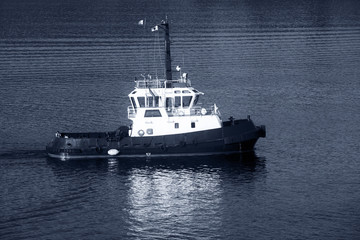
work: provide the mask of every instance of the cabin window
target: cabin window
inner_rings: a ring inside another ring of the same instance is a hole
[[[147,96],[147,107],[159,107],[159,98],[160,100],[159,96],[155,96],[155,99],[153,96],[149,96],[148,98]]]
[[[148,135],[152,135],[153,134],[153,130],[154,129],[150,128],[146,130],[146,132]]]
[[[159,96],[155,96],[155,100],[154,98],[155,102],[154,107],[159,107],[159,101],[160,97]]]
[[[176,96],[175,99],[175,107],[180,107],[181,105],[181,97],[180,96]]]
[[[195,122],[191,122],[191,128],[195,128]]]
[[[192,99],[192,96],[183,96],[182,99],[183,100],[182,103],[183,107],[189,107]]]
[[[182,92],[179,90],[175,90],[174,93],[176,94],[180,94]]]
[[[130,98],[132,106],[136,109],[137,105],[136,105],[134,97],[132,97]]]
[[[137,97],[138,102],[140,107],[145,107],[145,97]]]
[[[182,93],[190,93],[190,91],[188,90],[183,90]]]
[[[166,99],[166,108],[172,108],[173,106],[173,99],[168,97]]]
[[[179,127],[179,123],[175,123],[175,128],[178,129]]]
[[[194,100],[194,104],[192,105],[196,105],[199,99],[199,95],[196,95],[195,99]]]
[[[162,116],[159,110],[146,110],[145,112],[145,116],[143,117],[162,117]]]
[[[151,96],[149,97],[147,97],[146,101],[147,99],[147,107],[153,107],[153,97]]]

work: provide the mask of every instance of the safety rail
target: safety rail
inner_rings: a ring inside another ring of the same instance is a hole
[[[137,117],[136,116],[136,109],[134,107],[130,106],[129,105],[127,110],[128,112],[128,119],[133,118]]]
[[[168,88],[169,85],[173,86],[178,84],[183,85],[190,88],[191,84],[190,80],[185,78],[181,78],[181,79],[174,80],[158,79],[149,79],[139,80],[135,80],[135,87],[138,88],[142,89],[149,88]]]
[[[166,114],[167,112],[168,117],[172,117],[177,116],[175,117],[192,116],[199,116],[214,115],[218,115],[220,118],[221,116],[220,112],[217,107],[215,103],[213,106],[208,107],[196,106],[189,109],[190,108],[172,108],[166,109]],[[129,106],[127,110],[128,112],[128,119],[135,118],[137,114],[137,110],[133,107]],[[154,108],[149,108],[152,109]]]

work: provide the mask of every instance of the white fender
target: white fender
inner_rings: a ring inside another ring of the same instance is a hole
[[[108,150],[108,155],[114,156],[118,154],[119,154],[120,151],[116,149],[112,149]]]

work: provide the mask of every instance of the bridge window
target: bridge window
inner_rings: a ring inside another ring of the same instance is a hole
[[[129,98],[131,99],[132,106],[136,109],[137,105],[136,106],[135,99],[133,97]]]
[[[169,97],[167,97],[166,100],[166,108],[172,108],[173,106],[173,99]]]
[[[158,107],[159,105],[159,101],[160,97],[159,96],[155,96],[155,98],[152,96],[148,96],[146,100],[147,100],[147,107]]]
[[[194,100],[194,104],[192,105],[196,105],[199,99],[199,95],[196,95],[195,99]]]
[[[180,96],[176,96],[175,99],[175,107],[180,107],[181,105],[181,97]]]
[[[183,100],[182,103],[183,107],[189,107],[192,99],[192,96],[183,96],[182,99]]]
[[[147,105],[145,106],[149,107],[153,107],[153,97],[151,96],[146,98],[147,102]]]
[[[138,102],[140,107],[145,107],[145,97],[137,97]]]
[[[159,105],[159,101],[160,97],[159,96],[155,96],[155,97],[154,101],[155,99],[154,107],[158,107]]]
[[[162,117],[162,116],[159,110],[146,110],[145,113],[145,117]]]

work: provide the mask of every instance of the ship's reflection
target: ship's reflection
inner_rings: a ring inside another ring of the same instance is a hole
[[[229,196],[240,195],[252,186],[245,186],[264,178],[266,174],[264,157],[259,157],[254,153],[226,156],[196,157],[176,158],[122,159],[61,161],[50,159],[46,160],[54,172],[64,182],[64,175],[73,178],[77,175],[91,179],[92,189],[99,189],[94,192],[101,192],[101,194],[95,194],[93,198],[101,198],[103,203],[111,205],[114,211],[119,211],[116,215],[123,216],[129,227],[129,235],[150,234],[154,238],[166,236],[171,236],[173,229],[179,229],[191,239],[193,226],[204,226],[215,235],[220,231],[223,216],[222,212],[226,207]],[[158,225],[157,232],[150,231],[154,225]],[[73,181],[69,180],[69,185]]]

